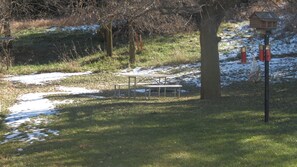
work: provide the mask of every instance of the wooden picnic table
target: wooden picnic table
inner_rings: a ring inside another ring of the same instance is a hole
[[[135,89],[134,90],[137,88],[137,79],[144,78],[146,78],[157,79],[160,85],[161,82],[161,79],[164,79],[164,83],[162,84],[166,84],[167,82],[167,78],[172,76],[168,75],[162,74],[135,74],[131,73],[133,74],[122,74],[123,76],[127,76],[128,78],[128,95],[130,99],[131,95],[131,89]],[[134,98],[136,97],[136,91],[134,91]],[[141,85],[146,85],[144,84],[143,84]]]

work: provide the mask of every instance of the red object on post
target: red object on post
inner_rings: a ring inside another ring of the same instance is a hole
[[[246,47],[242,47],[241,50],[241,63],[244,64],[246,63]]]
[[[266,61],[270,61],[271,60],[271,56],[270,45],[266,45]]]
[[[264,62],[265,61],[264,56],[264,46],[263,45],[259,45],[259,57],[260,61]]]

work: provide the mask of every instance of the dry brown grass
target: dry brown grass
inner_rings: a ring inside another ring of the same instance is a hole
[[[29,20],[17,21],[13,21],[11,25],[12,29],[12,30],[16,31],[14,30],[19,30],[35,27],[45,27],[53,25],[53,23],[56,23],[57,21],[45,19],[41,19],[39,20]]]
[[[86,19],[82,17],[70,16],[72,17],[62,18],[46,19],[28,20],[20,20],[16,21],[16,20],[11,23],[11,27],[13,32],[20,30],[26,29],[34,27],[35,28],[43,27],[60,26],[74,26],[88,24],[92,24],[96,23],[96,19],[90,19],[86,20]]]

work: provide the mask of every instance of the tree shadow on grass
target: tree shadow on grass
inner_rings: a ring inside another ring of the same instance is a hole
[[[47,64],[51,62],[57,62],[84,56],[89,55],[100,50],[98,47],[103,41],[97,36],[99,35],[95,35],[90,32],[78,32],[80,31],[74,33],[66,32],[44,33],[40,33],[22,36],[18,38],[14,41],[14,46],[12,51],[15,58],[15,64],[32,64],[34,65],[39,64]]]
[[[290,110],[283,109],[279,106],[272,109],[273,113],[269,124],[263,122],[262,99],[261,95],[250,94],[243,90],[237,90],[233,92],[231,91],[222,98],[214,101],[202,100],[195,98],[183,98],[176,100],[162,100],[138,101],[122,99],[81,100],[80,104],[64,106],[56,121],[48,128],[60,130],[61,135],[46,142],[36,143],[27,147],[22,154],[22,160],[30,158],[29,165],[78,166],[272,166],[291,165],[296,163],[297,148],[295,148],[297,139],[296,127],[297,115]],[[281,93],[275,98],[281,101],[283,105],[295,103],[296,97],[283,99],[278,97],[290,94],[294,84],[285,85],[287,91],[279,92],[283,88],[283,84],[273,91]]]

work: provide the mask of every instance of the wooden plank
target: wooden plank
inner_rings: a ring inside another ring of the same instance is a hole
[[[183,86],[181,85],[147,85],[144,87],[151,88],[180,88]]]

